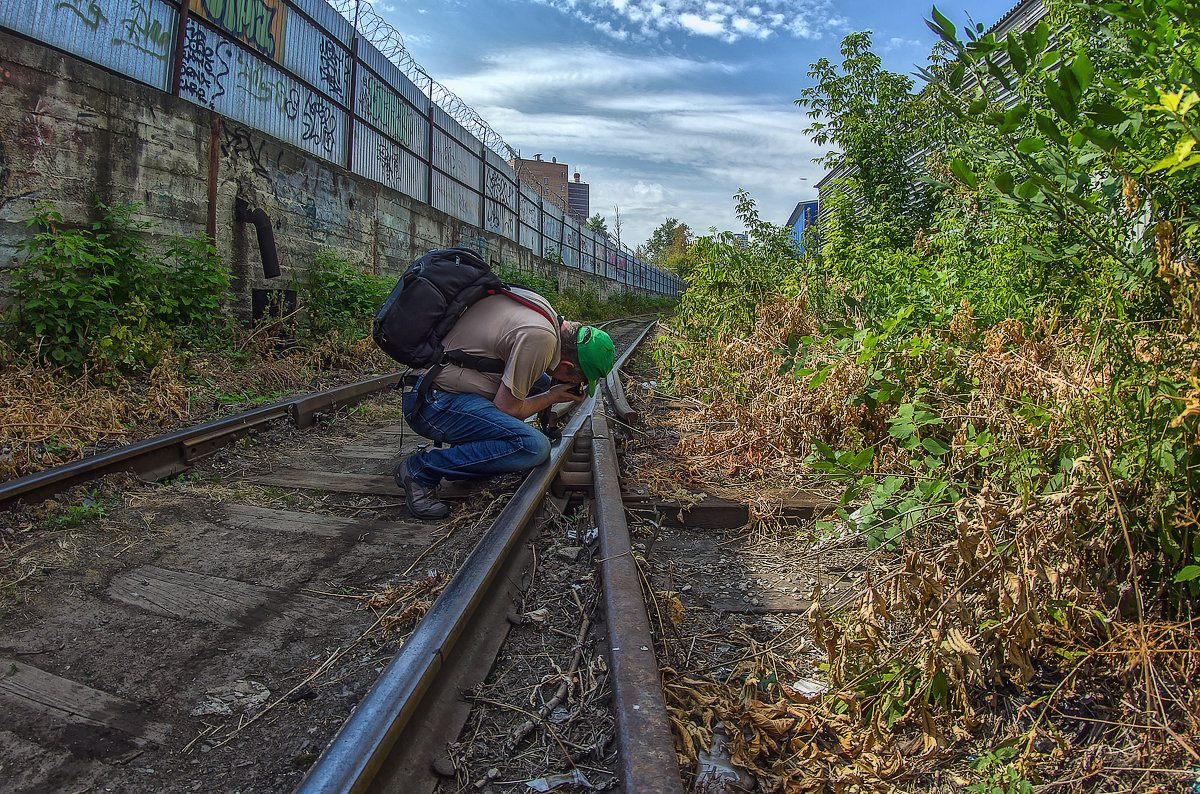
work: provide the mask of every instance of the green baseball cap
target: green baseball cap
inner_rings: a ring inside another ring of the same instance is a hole
[[[607,376],[615,363],[615,349],[611,337],[604,331],[591,326],[581,326],[577,334],[577,349],[579,362],[583,375],[587,382],[589,395],[594,394],[597,382]]]

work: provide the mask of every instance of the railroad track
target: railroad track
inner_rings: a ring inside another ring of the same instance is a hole
[[[123,450],[99,462],[103,472],[132,468],[143,476],[180,471],[208,454],[205,472],[164,487],[130,486],[123,503],[85,536],[67,528],[44,539],[58,545],[61,568],[44,570],[33,598],[13,601],[0,619],[0,791],[458,791],[462,772],[447,751],[471,716],[473,701],[510,632],[535,619],[528,608],[528,579],[555,569],[538,560],[538,533],[574,523],[575,570],[583,573],[556,600],[577,605],[581,622],[571,669],[585,671],[593,684],[569,722],[604,726],[603,736],[570,752],[535,705],[526,722],[550,730],[574,773],[605,777],[626,791],[680,791],[640,587],[630,550],[613,444],[619,422],[633,420],[616,379],[609,379],[615,424],[590,400],[574,411],[551,458],[517,485],[475,496],[440,523],[411,521],[390,469],[422,441],[397,420],[398,399],[368,397],[395,375],[343,392],[312,396]],[[292,440],[286,449],[268,443],[282,416],[310,425],[316,412],[332,412],[366,398],[368,407]],[[31,500],[78,481],[89,473],[78,466],[0,489],[0,500]],[[627,357],[642,329],[612,329]],[[560,676],[582,698],[584,672]],[[594,525],[599,547],[590,549],[586,535]]]

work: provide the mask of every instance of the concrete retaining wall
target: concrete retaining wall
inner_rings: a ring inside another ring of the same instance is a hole
[[[591,288],[606,296],[629,288],[603,277],[555,266],[506,239],[471,226],[433,208],[190,103],[20,37],[0,32],[0,274],[15,263],[20,242],[33,233],[24,225],[37,201],[52,201],[67,223],[84,225],[96,219],[95,198],[110,204],[133,201],[144,202],[138,217],[158,224],[152,234],[194,237],[208,232],[234,277],[235,313],[249,317],[254,289],[290,289],[319,252],[332,251],[369,272],[395,279],[412,260],[432,249],[463,245],[481,252],[492,263],[557,279],[562,287]],[[254,225],[235,220],[235,200],[240,196],[269,214],[283,272],[277,279],[264,276]],[[0,304],[7,302],[0,285]]]

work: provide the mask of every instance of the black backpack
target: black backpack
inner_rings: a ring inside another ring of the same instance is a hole
[[[558,328],[561,323],[536,304],[514,294],[478,254],[466,248],[448,248],[429,252],[412,263],[399,280],[376,314],[373,323],[373,339],[384,352],[398,362],[416,369],[427,368],[431,370],[423,380],[420,391],[423,396],[443,367],[450,363],[488,373],[503,373],[505,363],[499,359],[475,356],[460,350],[445,351],[442,341],[466,310],[479,300],[490,295],[503,294],[547,317]]]

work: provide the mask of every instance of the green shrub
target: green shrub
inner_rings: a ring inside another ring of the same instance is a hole
[[[14,350],[78,372],[86,367],[132,371],[154,366],[179,339],[211,339],[224,324],[217,321],[230,278],[208,240],[173,238],[164,254],[159,254],[145,241],[145,233],[155,225],[132,217],[141,204],[133,203],[110,205],[95,201],[101,219],[86,228],[65,228],[61,214],[48,201],[38,204],[25,226],[38,231],[19,245],[24,257],[11,272],[13,303],[5,318]]]
[[[306,310],[310,332],[315,335],[325,335],[335,332],[342,335],[364,336],[370,332],[371,321],[393,286],[389,280],[362,271],[332,252],[323,252],[317,255],[316,262],[307,269],[297,289],[300,305]]]

